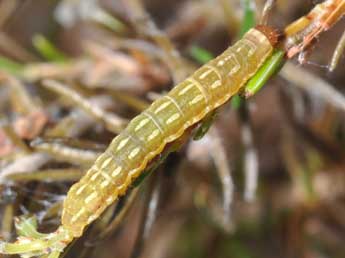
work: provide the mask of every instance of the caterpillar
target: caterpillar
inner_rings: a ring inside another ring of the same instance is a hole
[[[25,257],[44,255],[50,252],[49,257],[58,257],[63,250],[73,239],[81,236],[86,226],[99,217],[104,210],[120,196],[124,194],[134,180],[140,176],[154,158],[164,151],[167,144],[177,141],[186,131],[208,117],[216,109],[225,103],[234,95],[238,93],[243,89],[245,84],[259,69],[272,54],[275,46],[278,41],[278,34],[274,29],[264,26],[257,26],[246,33],[243,38],[223,52],[223,53],[200,68],[185,80],[177,85],[166,95],[153,102],[147,109],[130,121],[126,128],[117,136],[112,141],[104,153],[100,154],[92,166],[82,178],[70,188],[64,201],[60,226],[55,232],[48,234],[37,233],[38,237],[27,242],[18,238],[18,242],[13,244],[0,242],[0,253],[13,254],[24,253],[17,250],[26,250]]]
[[[184,81],[177,85],[165,96],[153,102],[150,107],[132,120],[125,129],[111,143],[104,153],[99,156],[93,165],[82,179],[71,187],[64,202],[62,217],[62,227],[75,237],[81,236],[85,227],[93,221],[112,203],[129,188],[132,181],[139,176],[153,158],[162,152],[165,146],[179,138],[188,128],[202,120],[206,115],[226,102],[241,89],[250,77],[254,75],[260,66],[272,53],[276,38],[274,31],[268,27],[258,26],[245,34],[243,38],[234,45],[228,48],[224,53],[200,68]]]
[[[278,35],[274,29],[264,26],[258,26],[246,33],[243,38],[234,45],[230,47],[222,54],[199,69],[195,73],[172,89],[167,95],[156,101],[146,110],[131,121],[125,129],[112,142],[104,153],[99,156],[93,165],[82,179],[71,187],[64,202],[60,227],[53,233],[44,234],[37,232],[37,223],[26,220],[17,222],[18,236],[16,243],[0,242],[0,254],[19,254],[23,257],[42,256],[52,258],[57,258],[69,243],[75,238],[81,236],[85,228],[93,221],[98,218],[105,209],[129,188],[132,182],[143,173],[148,166],[157,164],[150,161],[163,152],[167,144],[177,142],[185,132],[201,122],[207,120],[216,109],[242,90],[245,96],[250,96],[257,91],[283,61],[280,59],[290,58],[304,50],[322,32],[326,30],[338,21],[345,14],[345,0],[327,0],[320,4],[315,6],[310,15],[293,23],[285,29],[285,39],[278,41]],[[89,104],[85,102],[84,109],[89,108]],[[76,103],[81,97],[73,99]]]

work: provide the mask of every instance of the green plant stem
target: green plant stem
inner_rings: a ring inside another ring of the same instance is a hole
[[[243,95],[246,99],[252,96],[258,92],[266,83],[269,79],[277,73],[282,67],[285,61],[285,52],[281,50],[275,49],[271,57],[264,63],[256,73],[248,82],[245,87]]]

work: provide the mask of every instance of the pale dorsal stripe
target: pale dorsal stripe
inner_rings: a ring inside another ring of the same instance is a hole
[[[144,145],[146,145],[140,138],[137,134],[129,132],[125,130],[124,132],[123,130],[123,134],[128,135],[126,136],[130,138],[130,140],[134,142],[136,146],[139,146],[142,150],[146,151],[146,146]]]
[[[207,67],[214,72],[215,72],[221,82],[222,82],[222,77],[220,72],[215,66],[210,64],[206,64],[205,67]]]
[[[121,159],[121,155],[115,155],[112,151],[108,151],[108,155],[112,157],[114,159],[116,166],[119,166],[125,169],[129,168],[130,166],[130,162],[129,164],[128,159],[122,158]]]
[[[154,116],[150,114],[146,109],[143,113],[143,115],[147,116],[155,125],[157,128],[161,133],[161,134],[165,134],[164,133],[163,129],[159,123],[155,118]]]
[[[84,203],[87,204],[97,197],[98,195],[97,191],[95,191],[90,194],[84,199]]]
[[[188,92],[188,91],[194,87],[194,85],[195,84],[191,83],[187,85],[179,91],[178,95],[180,96],[183,95]]]
[[[157,114],[168,107],[170,104],[171,106],[171,102],[165,102],[163,103],[159,106],[158,107],[154,112],[156,114]]]
[[[249,51],[248,55],[250,56],[253,55],[257,48],[257,47],[251,40],[247,39],[243,39],[243,43],[244,45],[249,47]]]
[[[102,171],[102,169],[100,173],[102,176],[104,181],[105,180],[109,182],[109,183],[114,184],[112,177],[109,175],[108,174],[106,171]]]
[[[180,106],[176,100],[170,96],[168,95],[163,96],[168,99],[171,103],[173,103],[179,112],[181,116],[183,116],[183,112]]]
[[[217,88],[222,85],[222,84],[220,80],[216,80],[216,81],[212,83],[211,88],[213,89]]]
[[[80,217],[86,212],[86,208],[84,207],[82,207],[78,212],[78,213],[74,215],[71,219],[72,224],[73,223],[76,222],[79,218]]]
[[[209,69],[203,73],[198,77],[201,79],[205,79],[212,71],[212,69]],[[204,68],[209,68],[205,66],[204,66]]]
[[[190,78],[186,79],[195,85],[197,87],[204,98],[207,106],[209,106],[210,101],[209,100],[209,95],[207,91],[201,84],[201,83],[194,79],[195,78],[190,77]]]
[[[228,57],[227,56],[227,60],[230,60],[235,63],[232,69],[230,70],[229,75],[231,75],[239,71],[241,68],[240,62],[238,60],[235,54],[234,53],[230,53]]]

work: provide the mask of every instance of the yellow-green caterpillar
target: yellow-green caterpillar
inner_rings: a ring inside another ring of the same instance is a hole
[[[162,152],[167,143],[173,142],[181,136],[188,128],[202,120],[206,115],[226,102],[243,87],[246,82],[253,76],[261,65],[272,54],[275,34],[269,27],[260,26],[247,32],[242,39],[228,49],[222,54],[199,69],[187,79],[176,86],[165,96],[157,100],[146,110],[131,121],[125,130],[114,139],[104,153],[100,155],[94,164],[80,181],[71,187],[64,202],[64,207],[62,217],[62,228],[71,237],[77,237],[81,236],[84,228],[93,221],[112,203],[129,188],[131,182],[141,174],[151,160]]]
[[[151,161],[163,151],[167,144],[178,140],[191,127],[208,117],[213,111],[226,102],[243,88],[245,84],[258,70],[271,55],[277,40],[277,35],[274,30],[264,26],[258,26],[246,33],[244,37],[218,57],[203,66],[188,78],[176,86],[165,96],[157,100],[146,110],[131,121],[125,129],[111,143],[104,153],[99,156],[93,165],[82,179],[71,187],[64,202],[62,214],[62,224],[55,232],[48,234],[43,234],[36,231],[36,224],[26,219],[17,225],[21,236],[16,243],[7,243],[0,241],[0,253],[13,254],[20,254],[24,257],[42,256],[50,258],[57,258],[68,244],[75,238],[81,236],[85,227],[100,216],[104,210],[129,188],[134,179],[141,175]],[[28,238],[25,228],[29,231],[32,238]]]

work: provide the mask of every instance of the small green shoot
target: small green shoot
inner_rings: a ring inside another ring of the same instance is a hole
[[[284,51],[276,49],[270,58],[267,60],[265,62],[260,68],[257,72],[248,82],[245,87],[244,92],[242,95],[246,98],[248,98],[252,96],[258,92],[266,83],[269,79],[279,71],[284,63],[285,59],[284,60],[285,53]]]
[[[43,57],[48,61],[57,62],[66,62],[68,58],[65,54],[60,51],[55,45],[44,36],[39,34],[38,34],[33,37],[32,41],[33,45],[35,48],[40,54]]]
[[[23,65],[7,58],[2,56],[0,56],[0,71],[2,70],[7,72],[13,75],[20,75],[24,67]]]
[[[198,62],[203,64],[208,62],[209,61],[215,57],[210,52],[203,48],[195,45],[193,45],[190,49],[190,55]]]

